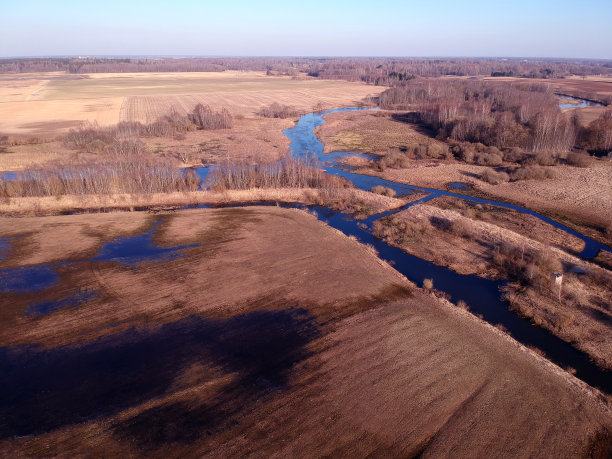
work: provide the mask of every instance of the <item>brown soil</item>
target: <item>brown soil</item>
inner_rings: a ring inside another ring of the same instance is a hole
[[[148,215],[145,221],[161,217],[163,222],[156,240],[161,245],[201,243],[171,262],[142,264],[131,270],[116,263],[81,263],[63,268],[59,287],[35,295],[2,296],[2,344],[41,343],[45,348],[10,347],[1,357],[16,369],[6,377],[8,390],[3,398],[0,449],[6,457],[99,455],[131,457],[330,456],[475,456],[492,455],[576,457],[606,445],[606,433],[612,426],[610,409],[585,385],[470,314],[413,287],[375,257],[372,252],[301,211],[272,208],[237,208],[183,211],[172,214]],[[126,228],[123,213],[39,218],[3,226],[0,236],[17,224],[30,233],[43,233],[65,223],[71,229],[82,224],[80,254],[93,253],[105,239],[142,228],[142,217]],[[22,316],[27,303],[77,287],[86,286],[103,292],[89,303],[60,310],[46,316]],[[55,247],[40,246],[40,259],[52,259],[62,252]],[[8,265],[25,264],[29,251],[9,255]],[[76,244],[80,234],[70,230]]]

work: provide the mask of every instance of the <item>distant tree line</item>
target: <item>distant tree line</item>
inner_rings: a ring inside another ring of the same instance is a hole
[[[153,72],[216,72],[228,70],[244,71],[249,70],[265,71],[270,75],[282,75],[296,76],[301,73],[320,78],[360,81],[372,84],[394,86],[411,80],[416,77],[461,76],[514,76],[528,78],[559,78],[570,75],[610,74],[612,70],[612,61],[569,59],[551,59],[447,58],[443,59],[375,58],[266,58],[260,57],[244,58],[120,58],[85,57],[81,58],[22,58],[0,59],[0,73],[19,73],[49,71],[65,71],[73,74],[90,73]]]
[[[21,73],[51,71],[65,71],[72,74],[95,73],[170,72],[220,72],[228,70],[246,71],[248,70],[267,71],[271,74],[281,74],[293,76],[307,72],[312,60],[301,58],[116,58],[87,57],[83,58],[20,58],[0,59],[0,73]]]
[[[560,78],[571,75],[612,74],[612,61],[558,59],[554,60],[518,59],[477,59],[463,58],[431,59],[383,58],[331,58],[315,61],[310,65],[309,74],[320,78],[359,81],[377,85],[398,86],[417,77],[464,76],[513,76],[527,78]]]

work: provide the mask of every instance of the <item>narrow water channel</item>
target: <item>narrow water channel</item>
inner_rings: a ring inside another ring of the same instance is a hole
[[[544,329],[536,326],[511,311],[501,297],[500,288],[504,282],[486,279],[473,275],[462,275],[409,254],[376,238],[353,218],[327,208],[311,207],[320,219],[347,235],[355,236],[361,242],[373,245],[381,257],[407,278],[420,286],[425,278],[433,279],[435,288],[448,294],[453,303],[463,299],[469,306],[471,311],[493,325],[501,324],[513,338],[527,346],[533,346],[543,351],[549,360],[563,368],[575,370],[575,376],[607,393],[612,393],[612,372],[601,369],[591,361],[588,356]],[[533,215],[585,241],[585,248],[581,255],[587,257],[596,255],[599,250],[610,250],[608,247],[528,209],[500,202],[466,196],[440,190],[412,186],[354,173],[339,168],[336,162],[339,154],[332,154],[333,162],[329,165],[328,156],[323,154],[323,145],[314,134],[314,129],[324,123],[323,115],[340,111],[361,110],[357,108],[347,108],[303,115],[295,127],[283,131],[291,142],[290,146],[295,155],[316,154],[320,161],[325,164],[327,173],[342,177],[352,182],[359,189],[370,190],[373,186],[380,185],[394,189],[399,197],[416,191],[430,193],[425,198],[407,205],[413,205],[438,196],[450,196],[480,203],[485,203],[515,210]],[[367,219],[369,223],[385,214],[380,214]]]

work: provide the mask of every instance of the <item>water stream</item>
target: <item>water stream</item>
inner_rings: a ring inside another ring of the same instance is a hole
[[[323,207],[312,207],[318,217],[340,231],[376,248],[381,258],[387,261],[398,271],[420,286],[425,278],[433,278],[435,288],[447,293],[453,303],[463,299],[469,306],[471,311],[482,316],[489,323],[502,325],[513,338],[526,345],[536,347],[544,352],[549,360],[564,368],[572,368],[578,378],[608,393],[612,393],[612,372],[603,370],[593,363],[588,356],[544,329],[533,325],[510,310],[501,298],[500,289],[504,282],[481,278],[474,275],[462,275],[409,254],[378,239],[351,217]],[[595,256],[599,250],[610,250],[610,248],[529,209],[501,202],[473,197],[440,190],[401,184],[376,177],[357,174],[339,167],[337,160],[342,155],[348,155],[352,153],[336,153],[331,156],[323,154],[323,145],[312,131],[325,122],[323,115],[340,111],[361,110],[357,108],[347,108],[303,115],[295,126],[282,132],[291,140],[290,147],[297,156],[315,153],[325,167],[326,172],[350,180],[358,189],[369,190],[377,184],[393,189],[399,197],[415,192],[424,192],[428,195],[401,208],[375,215],[365,220],[366,225],[381,217],[440,196],[449,196],[477,203],[483,203],[515,210],[532,215],[585,241],[585,247],[581,255],[586,258]]]
[[[381,258],[389,262],[394,268],[416,284],[421,285],[424,279],[433,278],[435,288],[448,294],[452,302],[465,301],[473,313],[481,315],[490,324],[501,324],[511,336],[523,344],[536,347],[544,352],[549,360],[564,368],[573,368],[577,377],[607,393],[612,393],[612,372],[601,369],[590,360],[588,356],[544,329],[533,325],[510,310],[501,298],[500,289],[504,281],[489,280],[473,275],[462,275],[409,254],[374,237],[367,227],[376,219],[400,210],[394,210],[369,217],[362,226],[354,218],[324,207],[311,206],[310,208],[319,218],[340,231],[376,248]],[[359,189],[369,190],[378,184],[392,189],[401,197],[411,193],[427,193],[423,198],[405,205],[402,209],[442,196],[449,196],[475,203],[488,204],[514,210],[532,215],[566,232],[582,239],[586,245],[580,256],[587,258],[595,256],[599,250],[611,251],[608,247],[529,209],[505,203],[434,189],[408,185],[385,180],[378,177],[357,174],[340,166],[337,161],[343,156],[355,153],[341,153],[323,154],[323,145],[314,134],[314,129],[324,123],[323,115],[340,111],[365,110],[358,108],[346,108],[303,115],[295,126],[282,132],[290,139],[292,152],[297,155],[315,154],[324,165],[327,173],[348,179]],[[91,261],[115,261],[132,267],[144,261],[168,261],[193,245],[170,247],[159,247],[154,244],[153,237],[162,221],[158,220],[148,232],[128,238],[120,238],[106,244]],[[29,267],[0,270],[0,293],[41,291],[56,283],[60,278],[49,264]],[[80,292],[56,302],[43,302],[32,304],[27,315],[47,314],[63,308],[78,305],[94,296],[96,292]],[[0,240],[0,257],[8,251],[8,240]],[[197,173],[203,177],[208,174],[208,168],[201,168]],[[300,204],[286,204],[292,207],[306,207]],[[230,206],[243,206],[245,203],[235,203]],[[248,205],[261,205],[261,203],[252,203]]]

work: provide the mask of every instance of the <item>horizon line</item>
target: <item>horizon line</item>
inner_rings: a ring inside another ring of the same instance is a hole
[[[552,56],[484,56],[452,55],[379,55],[261,55],[208,55],[186,54],[59,54],[55,55],[22,55],[0,56],[0,60],[11,59],[53,59],[70,58],[79,59],[100,58],[104,59],[123,58],[155,58],[159,59],[168,58],[172,59],[187,58],[214,59],[222,58],[231,59],[260,58],[276,58],[317,59],[388,59],[392,58],[399,59],[488,59],[525,60],[551,60],[555,59],[560,60],[605,61],[612,62],[612,58],[590,57],[580,57],[574,56],[570,57]]]

